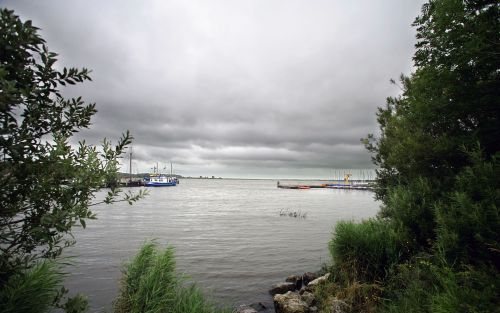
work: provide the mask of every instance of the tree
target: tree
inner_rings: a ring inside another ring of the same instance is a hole
[[[332,255],[335,286],[334,297],[344,299],[356,309],[369,312],[492,312],[498,309],[500,302],[497,291],[500,287],[500,120],[500,3],[492,0],[431,0],[422,6],[422,14],[416,18],[417,36],[414,74],[401,77],[401,96],[387,98],[386,106],[379,109],[377,114],[381,136],[370,135],[362,140],[373,155],[373,161],[378,167],[375,197],[383,203],[377,218],[360,223],[342,222],[336,228],[330,246]]]
[[[79,130],[89,127],[91,118],[96,112],[95,104],[87,104],[80,97],[67,99],[62,96],[59,87],[90,81],[89,70],[72,68],[59,71],[54,68],[57,54],[49,51],[46,44],[30,21],[23,22],[11,10],[1,9],[0,16],[0,182],[2,190],[0,197],[0,287],[12,276],[32,267],[39,259],[53,259],[60,255],[64,248],[75,243],[70,231],[76,226],[86,227],[86,220],[96,218],[90,209],[95,203],[95,193],[107,182],[116,177],[120,156],[132,139],[127,131],[114,147],[105,138],[100,149],[81,141],[75,149],[68,141]],[[119,189],[111,188],[103,202],[124,201],[132,202],[143,196],[143,192],[135,195],[127,193],[121,198]]]
[[[465,173],[485,162],[485,167],[498,172],[498,158],[500,143],[500,9],[497,1],[432,0],[422,6],[422,14],[413,22],[417,29],[417,48],[414,58],[416,70],[410,77],[401,76],[402,92],[400,96],[388,99],[386,106],[377,112],[381,131],[381,138],[368,137],[364,142],[373,154],[374,163],[379,166],[376,196],[383,202],[381,216],[391,219],[413,244],[416,250],[436,249],[437,234],[448,233],[443,229],[452,223],[444,223],[444,216],[449,216],[451,202],[456,202],[456,191],[472,191],[471,185],[474,181],[464,184],[463,177],[473,180],[471,175]],[[467,194],[473,203],[481,203],[489,194],[488,207],[478,208],[476,214],[489,214],[488,224],[481,227],[472,227],[479,231],[471,236],[481,237],[487,233],[489,245],[497,239],[499,227],[498,208],[498,181],[493,174],[486,183],[484,178],[476,181],[490,184],[484,188],[496,188],[497,194],[491,199],[491,193]],[[453,236],[462,236],[457,228]],[[462,210],[468,210],[472,208],[466,205]],[[488,249],[483,245],[480,249]],[[447,212],[440,212],[446,208]]]

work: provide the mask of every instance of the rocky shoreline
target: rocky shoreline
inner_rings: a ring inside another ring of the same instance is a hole
[[[330,275],[330,273],[321,276],[317,273],[307,272],[302,275],[293,275],[288,277],[285,282],[274,284],[269,291],[273,299],[273,305],[266,305],[260,302],[249,305],[242,305],[236,308],[236,313],[314,313],[318,312],[317,301],[314,291],[317,286],[327,281]],[[347,311],[349,307],[348,304],[340,300],[335,300],[331,303],[329,312],[334,313],[342,313]]]

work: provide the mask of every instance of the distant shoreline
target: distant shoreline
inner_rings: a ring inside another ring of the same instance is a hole
[[[263,180],[274,181],[317,181],[325,182],[342,181],[338,179],[328,179],[322,178],[324,179],[306,178],[249,178],[227,177],[210,177],[206,176],[202,177],[196,176],[198,177],[189,176],[185,177],[181,175],[173,174],[172,176],[176,177],[180,179],[206,180],[222,180],[220,179],[229,180],[256,180],[261,181]],[[139,173],[137,174],[131,174],[132,178],[142,178],[145,176],[149,175],[149,173]],[[129,173],[120,172],[119,174],[121,178],[126,178],[131,177]],[[361,181],[372,182],[375,180],[364,180],[350,179],[350,181]]]

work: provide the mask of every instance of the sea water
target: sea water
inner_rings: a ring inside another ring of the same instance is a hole
[[[271,299],[268,290],[272,284],[282,282],[290,275],[319,270],[324,263],[330,262],[328,246],[336,222],[342,220],[358,220],[371,217],[377,213],[379,205],[373,198],[371,191],[352,190],[313,189],[303,190],[277,189],[277,180],[184,179],[176,187],[150,188],[148,196],[131,206],[124,202],[93,207],[97,220],[87,221],[87,228],[75,230],[76,245],[64,253],[73,256],[73,265],[67,269],[70,273],[66,285],[72,293],[79,292],[86,294],[90,301],[92,313],[109,308],[118,290],[122,264],[131,259],[146,240],[154,239],[161,248],[171,244],[175,250],[178,271],[196,281],[217,303],[230,306],[260,302],[268,303]],[[283,215],[284,211],[305,213],[305,218]],[[280,181],[284,184],[294,182]]]

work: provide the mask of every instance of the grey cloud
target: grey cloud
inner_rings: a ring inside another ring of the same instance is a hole
[[[90,102],[96,102],[98,110],[91,129],[82,132],[76,137],[95,142],[104,137],[116,138],[126,129],[130,129],[135,138],[134,155],[137,168],[147,169],[155,162],[174,162],[180,174],[261,177],[326,177],[332,167],[355,168],[372,167],[370,158],[358,139],[377,130],[375,114],[376,107],[384,104],[386,98],[400,91],[387,81],[411,70],[414,39],[414,31],[410,26],[423,1],[399,0],[373,1],[240,0],[188,1],[101,1],[23,0],[2,2],[4,6],[14,9],[25,19],[31,19],[41,28],[50,48],[60,54],[60,66],[84,66],[92,69],[93,81],[64,91],[67,96],[81,95]]]

